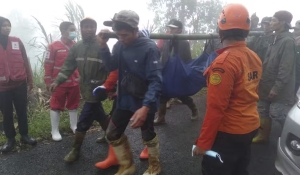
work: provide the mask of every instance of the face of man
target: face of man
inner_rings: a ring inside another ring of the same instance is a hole
[[[135,40],[137,35],[138,29],[134,29],[134,31],[124,30],[122,30],[116,31],[117,37],[118,35],[118,40],[124,45],[128,45],[132,44],[134,40]]]
[[[3,22],[1,29],[1,34],[4,35],[8,36],[10,34],[11,30],[11,26],[9,22],[8,21],[4,21],[6,22]]]
[[[294,33],[295,36],[300,36],[300,28],[295,28],[293,33]]]
[[[285,22],[283,21],[279,21],[276,17],[272,17],[272,19],[270,23],[270,28],[271,30],[276,32],[277,31],[283,30],[285,27]]]
[[[70,25],[67,30],[66,30],[62,32],[62,36],[64,36],[64,37],[69,39],[72,40],[76,38],[76,29],[75,25]]]
[[[169,27],[168,31],[169,31],[170,34],[178,34],[182,33],[182,29],[178,28]]]
[[[85,39],[85,40],[94,38],[96,34],[97,26],[92,22],[86,22],[82,25],[81,30],[82,38]]]
[[[272,32],[272,31],[270,27],[270,23],[265,22],[261,24],[262,27],[265,33],[269,33]]]

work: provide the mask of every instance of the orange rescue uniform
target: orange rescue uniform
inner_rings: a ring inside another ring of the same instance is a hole
[[[227,47],[216,51],[219,55],[211,65],[205,72],[204,75],[207,75],[207,85],[208,89],[207,98],[207,109],[200,135],[196,142],[196,145],[203,150],[210,150],[215,140],[218,131],[219,131],[231,134],[247,134],[259,128],[260,124],[257,108],[257,102],[259,98],[257,92],[262,73],[262,63],[259,57],[252,51],[246,47],[246,41],[238,41]]]

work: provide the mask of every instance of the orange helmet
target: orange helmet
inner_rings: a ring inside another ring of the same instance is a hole
[[[241,4],[227,4],[229,5],[225,6],[218,20],[218,25],[219,29],[223,30],[238,29],[246,30],[250,30],[250,22],[248,10],[247,11],[246,7]]]

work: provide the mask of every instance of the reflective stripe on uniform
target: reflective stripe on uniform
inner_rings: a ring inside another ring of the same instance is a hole
[[[76,61],[84,61],[84,58],[76,58]]]
[[[92,58],[88,57],[87,60],[88,61],[90,61],[102,63],[102,60],[101,60],[97,58]],[[84,61],[84,58],[76,58],[76,61]]]
[[[0,81],[6,81],[6,77],[5,76],[1,76],[3,77],[0,77]]]
[[[53,77],[49,76],[44,76],[45,79],[50,78],[51,79]]]
[[[102,60],[101,60],[97,58],[92,58],[88,57],[87,59],[88,61],[92,61],[102,63]]]
[[[54,60],[45,59],[45,62],[54,63]]]
[[[59,76],[64,77],[62,78],[68,79],[68,77],[64,74],[60,72],[58,75]]]
[[[62,68],[60,67],[54,66],[54,69],[56,69],[60,70]]]
[[[75,81],[79,81],[81,79],[79,78],[75,78]]]

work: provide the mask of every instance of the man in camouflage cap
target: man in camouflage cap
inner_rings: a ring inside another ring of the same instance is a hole
[[[117,175],[134,174],[135,168],[129,142],[124,132],[131,120],[131,128],[136,129],[141,128],[143,143],[148,147],[148,159],[149,167],[143,175],[156,175],[161,172],[158,135],[155,133],[153,124],[155,113],[158,107],[160,94],[162,87],[162,74],[161,76],[162,67],[160,61],[160,53],[154,41],[144,36],[140,37],[138,28],[139,20],[139,16],[134,11],[128,10],[123,10],[118,13],[116,13],[111,21],[105,21],[104,25],[111,27],[118,37],[118,41],[114,46],[111,53],[107,45],[108,38],[103,34],[110,32],[107,30],[102,30],[99,34],[98,41],[100,45],[100,56],[103,60],[107,69],[111,71],[118,70],[118,90],[117,106],[112,116],[108,126],[106,138],[110,145],[109,153],[106,160],[95,165],[102,169],[106,163],[113,162],[120,165]]]
[[[262,28],[264,32],[261,36],[255,37],[251,41],[247,42],[247,46],[252,50],[259,56],[262,61],[263,62],[265,55],[266,57],[266,52],[268,48],[272,41],[273,36],[274,38],[273,32],[270,28],[270,24],[272,17],[264,17],[261,22],[261,28]]]
[[[300,20],[299,20],[297,21],[296,22],[294,28],[293,26],[294,32],[293,33],[295,37],[296,43],[298,45],[300,45]]]

